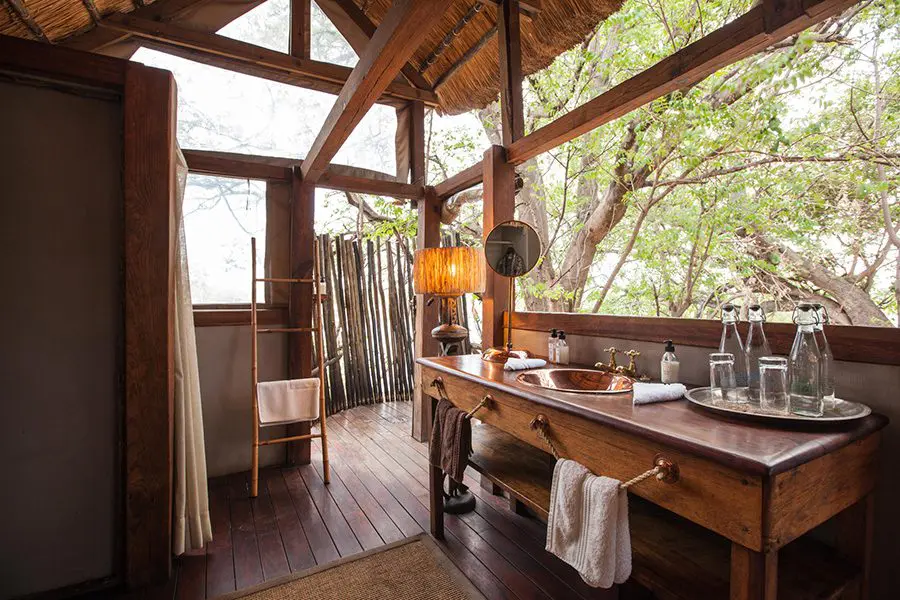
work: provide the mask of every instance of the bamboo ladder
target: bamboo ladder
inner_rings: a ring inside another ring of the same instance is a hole
[[[285,278],[257,277],[256,238],[252,236],[251,241],[252,280],[251,303],[251,362],[253,429],[251,479],[251,497],[257,497],[258,491],[259,452],[261,446],[320,438],[322,446],[323,473],[324,484],[330,483],[330,474],[327,443],[324,363],[323,320],[322,295],[319,261],[319,244],[317,239],[314,245],[314,265],[312,278]],[[258,335],[269,333],[315,333],[317,337],[319,390],[320,432],[265,440],[260,440],[260,430],[258,396]],[[316,322],[314,327],[259,328],[257,314],[257,286],[259,282],[268,283],[311,283],[315,285],[315,314]]]

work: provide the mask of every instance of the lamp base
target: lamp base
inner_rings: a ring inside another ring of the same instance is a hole
[[[511,358],[517,358],[524,359],[531,358],[532,354],[526,350],[518,350],[501,347],[494,347],[486,350],[482,353],[482,360],[494,363],[505,363]]]
[[[468,332],[466,328],[456,323],[442,323],[431,330],[431,336],[441,342],[450,342],[465,339],[468,337]]]

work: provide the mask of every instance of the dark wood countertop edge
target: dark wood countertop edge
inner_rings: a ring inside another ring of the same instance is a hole
[[[618,430],[637,435],[713,461],[742,471],[765,476],[772,476],[791,469],[846,446],[858,439],[862,439],[883,428],[888,424],[888,418],[875,412],[863,419],[864,424],[859,426],[854,438],[847,436],[844,442],[826,446],[820,443],[800,453],[792,454],[773,463],[768,463],[740,454],[711,449],[710,447],[679,436],[636,425],[632,422],[597,411],[593,411],[559,400],[500,382],[483,378],[452,367],[435,362],[427,357],[415,360],[420,365],[482,385],[487,388],[521,397],[546,407],[558,410],[612,427]]]

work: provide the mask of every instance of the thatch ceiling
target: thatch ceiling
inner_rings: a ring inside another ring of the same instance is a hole
[[[497,35],[497,6],[487,1],[469,0],[456,0],[414,55],[410,62],[436,90],[443,113],[454,114],[484,107],[497,98],[499,91]],[[540,12],[531,17],[521,16],[523,73],[529,75],[549,65],[556,56],[584,40],[598,24],[620,7],[624,0],[542,0]],[[141,6],[151,4],[151,0],[0,0],[4,6],[0,11],[0,34],[52,42],[70,39],[93,28],[97,19],[116,12],[130,12]],[[354,0],[375,24],[379,23],[390,6],[392,0]]]

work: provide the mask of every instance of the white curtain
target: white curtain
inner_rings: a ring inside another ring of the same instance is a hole
[[[181,151],[177,148],[176,177],[177,181],[176,218],[178,225],[178,237],[176,251],[175,298],[175,342],[174,346],[175,374],[175,495],[173,537],[173,551],[175,555],[183,554],[186,550],[202,548],[212,537],[208,503],[207,473],[196,342],[186,249],[183,215],[183,205],[188,169]]]

